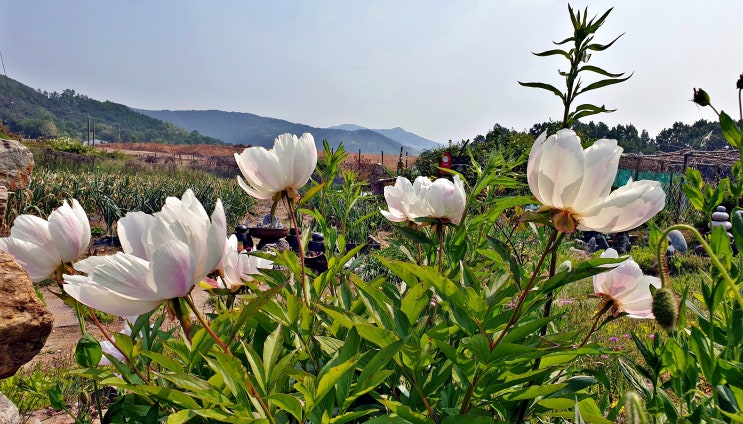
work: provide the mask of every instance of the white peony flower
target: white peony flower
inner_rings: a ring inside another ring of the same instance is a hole
[[[571,233],[575,229],[608,233],[627,231],[642,224],[663,209],[665,202],[665,195],[659,182],[646,180],[634,182],[630,180],[626,185],[611,193],[611,187],[616,175],[622,150],[615,140],[601,139],[585,150],[581,146],[580,140],[573,130],[563,129],[548,138],[544,132],[535,142],[530,153],[527,169],[528,184],[533,194],[546,208],[553,210],[552,220],[558,230]]]
[[[306,132],[299,138],[291,134],[284,134],[275,139],[273,148],[269,150],[262,147],[251,147],[246,149],[240,154],[235,154],[236,161],[244,179],[238,176],[238,183],[248,194],[258,199],[271,200],[277,201],[283,192],[294,198],[299,197],[299,191],[308,181],[315,169],[317,162],[317,152],[313,136]]]
[[[611,312],[615,317],[620,313],[627,313],[630,318],[654,318],[652,310],[652,295],[649,288],[651,285],[659,289],[661,285],[660,278],[643,275],[639,265],[630,257],[610,271],[593,276],[594,292],[601,297],[604,302],[612,302]],[[618,258],[618,252],[613,249],[608,249],[600,257],[605,258]]]
[[[42,281],[55,271],[61,264],[71,262],[87,250],[90,242],[90,227],[87,215],[76,199],[72,199],[72,207],[66,201],[49,215],[48,221],[32,215],[20,215],[14,220],[10,237],[0,238],[0,250],[7,252],[24,268],[33,282]]]
[[[380,211],[390,221],[397,222],[414,221],[418,218],[432,218],[456,224],[461,220],[466,203],[466,195],[463,182],[459,176],[455,174],[453,182],[441,177],[434,182],[423,176],[417,178],[412,184],[405,177],[398,177],[394,186],[385,187],[385,197],[388,207],[388,211]]]
[[[226,227],[226,220],[222,203],[218,200],[210,220],[203,207],[191,190],[187,190],[181,199],[170,197],[161,211],[148,218],[138,212],[126,215],[118,232],[124,251],[108,256],[92,256],[76,263],[73,268],[88,275],[64,275],[64,290],[71,296],[84,304],[108,313],[121,316],[138,315],[151,311],[166,300],[186,296],[196,284],[212,271],[219,262],[224,251]]]

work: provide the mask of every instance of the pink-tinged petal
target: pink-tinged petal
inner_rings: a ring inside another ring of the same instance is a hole
[[[242,271],[244,275],[252,275],[259,274],[261,269],[272,269],[273,265],[273,261],[269,259],[261,258],[257,256],[243,254],[241,257],[241,261]]]
[[[124,252],[138,257],[144,259],[149,259],[150,246],[145,242],[146,238],[146,234],[150,226],[154,220],[153,216],[140,211],[138,212],[129,212],[117,222],[117,232]]]
[[[163,302],[159,300],[151,301],[130,298],[119,293],[93,283],[90,277],[75,275],[76,276],[64,275],[65,284],[62,286],[65,292],[83,304],[107,313],[120,316],[135,315],[143,314],[152,311]]]
[[[596,231],[604,233],[620,232],[630,230],[644,223],[662,210],[665,204],[665,195],[659,182],[643,180],[635,182],[630,181],[624,186],[611,193],[603,202],[584,212],[580,217],[578,228],[583,231]]]
[[[196,266],[195,261],[188,245],[178,240],[173,240],[155,248],[152,254],[152,259],[147,277],[147,283],[158,295],[162,299],[169,299],[186,296],[197,282],[194,275]]]
[[[35,244],[22,240],[11,237],[0,238],[0,249],[14,257],[15,261],[29,274],[29,279],[33,282],[41,282],[52,274],[61,263],[61,261],[57,254],[56,250],[49,250]]]
[[[147,285],[147,272],[151,264],[144,260],[135,256],[119,252],[113,255],[101,256],[92,256],[75,263],[74,268],[79,271],[87,273],[92,282],[103,288],[116,292],[128,298],[153,301],[162,299],[155,290]]]
[[[53,211],[49,217],[49,230],[56,248],[63,262],[73,262],[88,246],[85,242],[90,240],[89,227],[88,228],[88,235],[84,234],[84,227],[71,207],[65,201],[62,206]]]
[[[623,149],[617,145],[617,140],[602,139],[597,141],[591,146],[584,151],[585,158],[584,165],[584,175],[580,191],[573,203],[573,210],[580,215],[581,211],[589,209],[597,203],[609,195],[618,167],[620,157]]]
[[[544,204],[559,209],[571,207],[578,194],[583,181],[584,173],[584,153],[579,138],[572,130],[562,129],[555,135],[550,136],[542,145],[541,159],[537,170],[538,190]]]
[[[47,250],[53,250],[56,252],[50,231],[48,222],[45,220],[36,216],[23,214],[17,217],[14,221],[10,233],[12,238],[22,240],[43,247]]]
[[[536,139],[531,149],[527,166],[527,178],[530,189],[535,198],[541,203],[546,204],[546,202],[540,192],[539,181],[539,175],[541,164],[543,148],[543,145],[547,138],[546,131],[545,131]]]

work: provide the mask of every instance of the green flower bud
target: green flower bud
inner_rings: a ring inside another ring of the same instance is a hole
[[[634,391],[630,391],[625,396],[626,401],[625,406],[627,423],[634,424],[644,424],[648,422],[642,398]]]
[[[656,291],[653,297],[652,306],[652,311],[655,317],[656,322],[667,331],[671,331],[675,329],[676,323],[678,316],[678,305],[674,295],[668,288],[663,288]]]
[[[740,90],[743,90],[743,74],[741,74],[739,78],[739,79],[736,84],[736,88]]]
[[[699,105],[705,107],[703,106],[708,106],[711,104],[709,95],[702,89],[695,89],[697,88],[693,89],[693,101]]]

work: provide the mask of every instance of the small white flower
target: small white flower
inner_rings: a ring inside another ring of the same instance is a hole
[[[0,238],[0,250],[7,252],[26,270],[32,282],[42,281],[55,271],[61,264],[71,262],[85,252],[90,242],[90,227],[87,215],[76,199],[72,199],[72,207],[66,201],[49,215],[48,221],[32,215],[20,215],[14,220],[10,237]]]
[[[466,195],[463,182],[459,176],[455,175],[452,181],[444,178],[440,178],[434,181],[422,176],[418,177],[412,184],[405,177],[398,177],[394,186],[385,187],[385,197],[388,207],[388,211],[380,211],[384,216],[391,221],[397,222],[414,221],[418,218],[432,218],[456,224],[460,222],[466,205]]]
[[[317,152],[313,136],[307,132],[299,138],[291,134],[284,134],[275,139],[273,148],[269,150],[262,147],[251,147],[246,149],[240,154],[235,153],[235,158],[244,179],[238,176],[238,183],[248,194],[258,199],[271,200],[276,201],[284,191],[289,197],[299,198],[299,191],[308,181],[315,169],[317,162]]]
[[[629,256],[625,261],[617,265],[610,271],[593,276],[594,292],[600,296],[604,302],[612,302],[611,311],[615,317],[620,313],[627,313],[630,318],[654,318],[652,311],[652,295],[649,288],[651,285],[659,289],[661,285],[660,280],[655,277],[643,275],[639,265]],[[613,249],[608,249],[600,257],[605,258],[618,258],[618,253]]]

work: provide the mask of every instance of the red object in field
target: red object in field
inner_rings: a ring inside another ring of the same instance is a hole
[[[450,169],[451,167],[453,157],[452,156],[449,152],[444,152],[440,160],[439,167],[442,168]],[[446,172],[439,170],[440,175],[441,174],[446,174]]]

